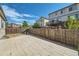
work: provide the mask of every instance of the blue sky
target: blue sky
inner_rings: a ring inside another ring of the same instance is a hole
[[[8,21],[11,23],[21,24],[23,21],[27,21],[28,23],[32,25],[35,21],[39,19],[40,16],[44,16],[44,17],[48,18],[48,14],[62,8],[71,4],[72,3],[11,3],[7,4],[2,4],[3,9]]]

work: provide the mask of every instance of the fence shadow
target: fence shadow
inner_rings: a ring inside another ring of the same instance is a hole
[[[77,48],[71,45],[66,44],[62,42],[57,41],[46,38],[45,37],[33,34],[29,34],[27,35],[32,35],[33,36],[41,39],[55,44],[68,48],[74,50],[78,49]]]
[[[0,40],[7,40],[11,38],[18,37],[24,34],[20,33],[17,33],[15,34],[8,34],[2,37]]]

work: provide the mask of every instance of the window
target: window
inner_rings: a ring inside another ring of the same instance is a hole
[[[72,11],[73,10],[71,6],[69,9],[69,11]]]
[[[54,22],[54,20],[51,21]]]
[[[57,15],[57,14],[58,13],[54,14]]]
[[[1,28],[4,28],[4,24],[5,23],[1,22]]]
[[[0,29],[1,27],[1,21],[0,23]]]
[[[5,21],[1,20],[1,28],[4,28],[4,22]]]
[[[61,15],[63,13],[62,9],[61,11]]]
[[[2,18],[0,16],[0,29],[4,28],[4,22]]]
[[[75,14],[75,18],[78,19],[79,19],[79,14]]]

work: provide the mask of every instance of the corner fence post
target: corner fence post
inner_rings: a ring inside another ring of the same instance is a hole
[[[78,51],[78,57],[79,55],[79,39],[78,42],[78,49],[77,47]]]
[[[78,31],[77,34],[77,45],[78,57],[79,55],[79,40],[78,35],[79,37],[79,30],[76,31]]]

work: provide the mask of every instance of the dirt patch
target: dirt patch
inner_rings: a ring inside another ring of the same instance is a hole
[[[18,34],[8,34],[2,37],[2,39],[6,39],[11,38],[22,35],[21,33],[16,33]]]
[[[10,37],[9,38],[15,37],[23,34],[18,33],[16,34],[7,34],[6,36]]]

